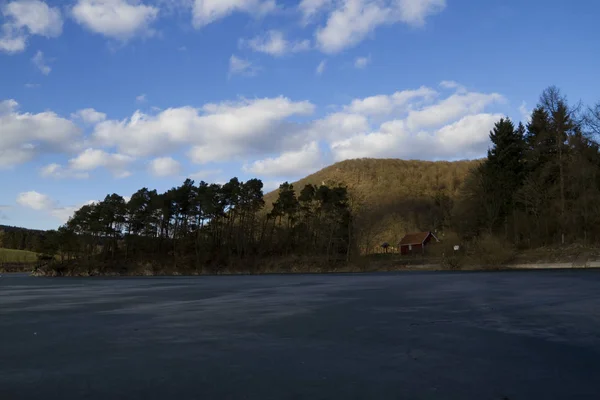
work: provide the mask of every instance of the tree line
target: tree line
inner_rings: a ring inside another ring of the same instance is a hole
[[[600,103],[592,107],[585,107],[580,104],[571,105],[558,88],[551,86],[544,91],[526,123],[515,124],[506,117],[497,122],[490,134],[491,146],[484,162],[472,171],[467,178],[453,210],[453,228],[464,238],[471,238],[486,234],[501,238],[523,248],[576,243],[590,244],[600,240],[600,147],[597,140],[600,130]]]
[[[38,251],[42,250],[42,246],[45,239],[45,231],[37,230],[33,230],[17,227],[4,225],[0,225],[0,248],[5,248],[19,250],[26,250],[38,252]]]
[[[103,201],[83,206],[59,230],[47,232],[45,243],[45,253],[58,254],[64,260],[102,260],[116,266],[147,262],[166,265],[175,270],[234,268],[239,267],[248,270],[260,260],[271,257],[306,256],[317,257],[330,262],[349,259],[352,251],[352,218],[347,188],[341,185],[306,185],[297,196],[292,184],[286,182],[280,186],[277,199],[270,210],[266,209],[263,197],[263,183],[258,179],[251,179],[245,182],[233,178],[225,184],[210,184],[202,181],[197,184],[191,179],[163,193],[143,188],[134,193],[128,202],[118,194],[107,195]]]

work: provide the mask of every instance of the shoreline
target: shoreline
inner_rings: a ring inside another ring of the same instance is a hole
[[[24,272],[35,277],[123,277],[182,276],[206,276],[277,275],[290,275],[313,274],[317,275],[328,274],[365,274],[382,272],[491,272],[536,270],[540,271],[547,270],[599,269],[600,269],[600,260],[581,264],[564,262],[560,263],[525,263],[491,267],[472,267],[468,266],[458,269],[450,269],[437,264],[410,265],[382,268],[363,268],[352,266],[329,270],[299,270],[285,271],[269,270],[257,272],[224,270],[220,272],[205,271],[189,272],[182,272],[178,271],[170,272],[162,271],[156,272],[145,270],[128,273],[104,272],[95,271],[61,275],[45,273],[39,270]]]

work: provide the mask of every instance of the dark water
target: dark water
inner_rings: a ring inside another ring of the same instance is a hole
[[[406,273],[400,274],[166,278],[34,278],[21,275],[0,276],[0,399],[462,399],[600,399],[600,271],[523,271],[495,273]]]

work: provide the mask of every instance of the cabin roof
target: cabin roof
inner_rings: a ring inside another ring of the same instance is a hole
[[[421,244],[427,239],[429,235],[433,235],[432,234],[431,232],[417,232],[415,233],[410,233],[405,235],[401,240],[399,244],[400,245],[414,245]]]

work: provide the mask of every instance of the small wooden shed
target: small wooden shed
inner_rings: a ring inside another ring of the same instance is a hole
[[[399,247],[401,255],[406,255],[413,254],[417,252],[423,253],[426,245],[432,241],[439,242],[438,238],[431,232],[423,232],[411,233],[407,234],[403,237],[399,243]]]

